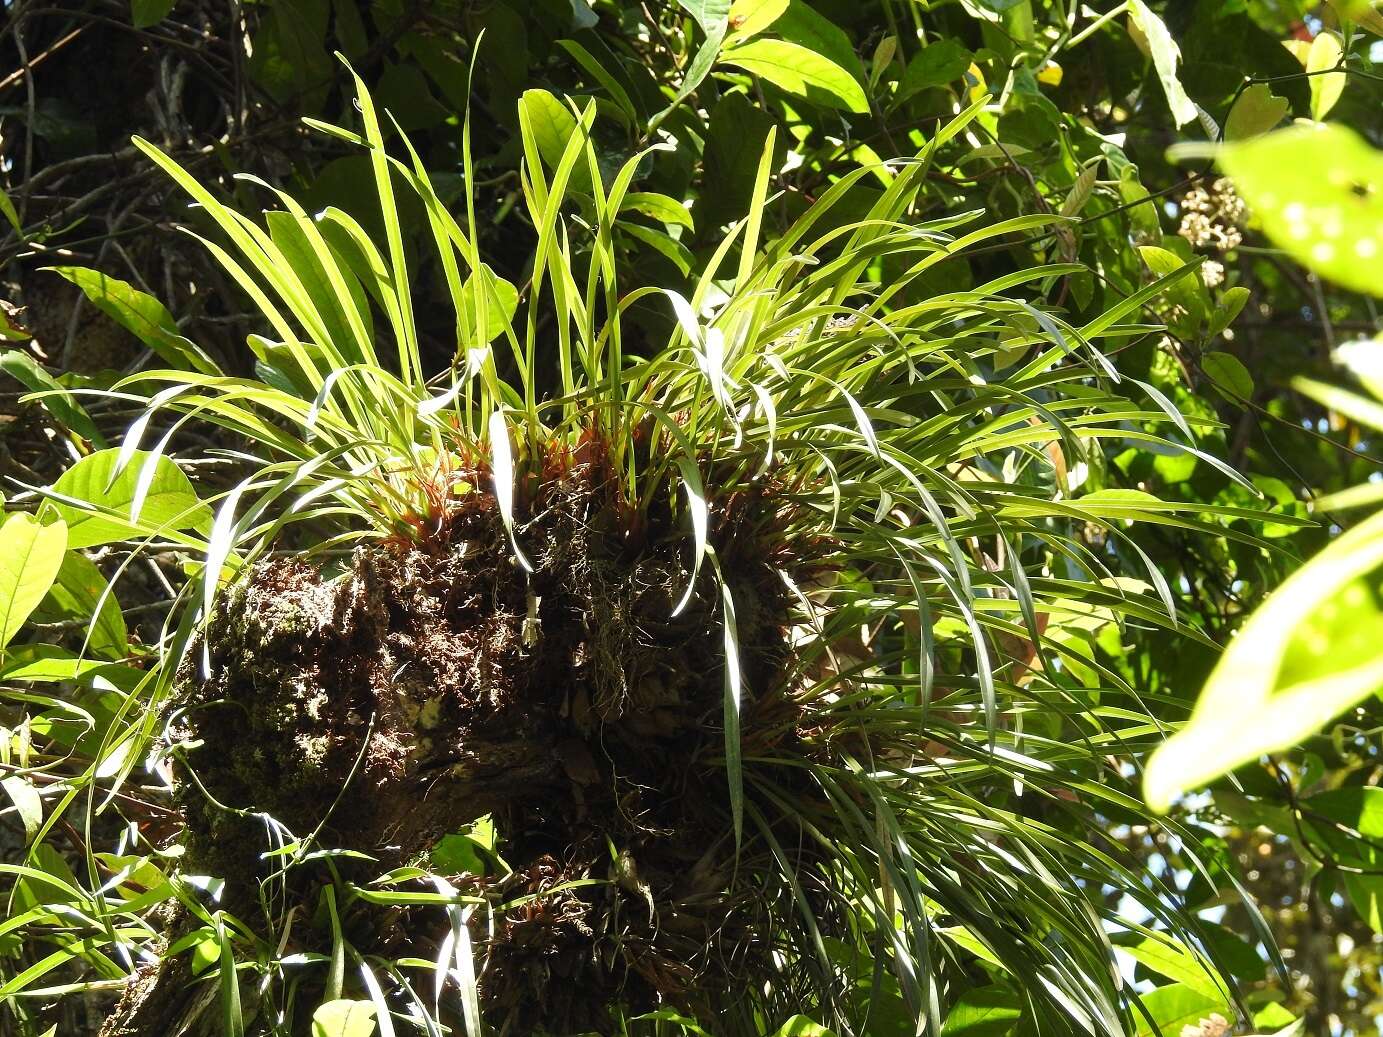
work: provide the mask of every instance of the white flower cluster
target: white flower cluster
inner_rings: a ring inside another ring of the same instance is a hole
[[[1187,192],[1180,201],[1182,217],[1177,233],[1197,249],[1212,247],[1221,252],[1228,252],[1242,243],[1241,227],[1247,215],[1246,205],[1238,195],[1229,178],[1217,178],[1208,188],[1198,185]]]

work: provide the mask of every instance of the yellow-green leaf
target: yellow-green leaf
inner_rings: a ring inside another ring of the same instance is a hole
[[[1289,110],[1289,100],[1274,95],[1267,84],[1255,84],[1246,88],[1235,103],[1226,120],[1224,134],[1226,141],[1237,141],[1259,136],[1277,127]]]
[[[1147,7],[1143,0],[1129,0],[1129,14],[1135,29],[1141,36],[1153,61],[1175,123],[1178,127],[1197,118],[1197,110],[1177,76],[1177,66],[1181,56],[1178,46],[1162,20]]]
[[[1345,71],[1333,72],[1326,71],[1342,66],[1343,48],[1338,37],[1333,32],[1323,31],[1316,35],[1306,52],[1304,64],[1310,79],[1311,107],[1312,117],[1318,121],[1324,119],[1342,94],[1347,78]]]
[[[859,113],[868,112],[868,102],[862,86],[848,71],[829,59],[800,45],[783,40],[756,39],[721,52],[721,61],[761,77],[789,93],[829,106]]]
[[[69,545],[74,548],[95,546],[161,530],[204,529],[210,524],[210,509],[199,500],[188,478],[170,458],[135,450],[125,468],[116,474],[120,451],[114,448],[91,454],[68,469],[52,486],[53,492],[76,501],[89,502],[90,508],[56,501],[49,505],[69,525]],[[137,515],[132,515],[143,478],[146,490]]]
[[[729,11],[730,42],[738,42],[746,40],[767,28],[787,10],[789,0],[735,0]]]
[[[335,999],[323,1003],[314,1011],[312,1021],[312,1037],[369,1037],[376,1032],[375,1006],[369,1001],[345,999]]]
[[[1152,808],[1164,812],[1179,794],[1203,785],[1264,754],[1284,750],[1309,737],[1349,707],[1383,689],[1383,657],[1376,649],[1383,640],[1383,602],[1379,580],[1383,565],[1383,515],[1377,515],[1339,537],[1292,576],[1260,607],[1229,645],[1209,679],[1187,725],[1154,753],[1144,773],[1144,794]]]
[[[68,539],[68,529],[62,521],[42,526],[28,513],[15,513],[0,528],[0,650],[5,647],[47,594],[55,579],[61,566]]]
[[[1215,1013],[1225,1014],[1231,1011],[1226,999],[1182,984],[1172,984],[1155,989],[1141,997],[1142,1003],[1152,1017],[1151,1022],[1139,1012],[1135,1016],[1138,1024],[1137,1037],[1180,1037],[1183,1027],[1188,1026],[1195,1028],[1200,1021]]]
[[[1340,125],[1318,127],[1298,125],[1221,149],[1220,165],[1231,177],[1268,237],[1295,259],[1342,287],[1375,295],[1383,294],[1379,262],[1383,255],[1383,156],[1354,132]],[[1331,156],[1328,162],[1320,161],[1322,154]]]

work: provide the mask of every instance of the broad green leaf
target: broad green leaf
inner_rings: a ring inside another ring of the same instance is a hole
[[[1150,193],[1132,170],[1127,170],[1120,178],[1119,187],[1121,198],[1128,207],[1128,216],[1131,226],[1137,232],[1155,240],[1160,233],[1160,218],[1157,210],[1150,199]]]
[[[788,9],[788,0],[735,0],[729,11],[728,20],[729,28],[731,32],[730,41],[735,42],[746,40],[771,26]]]
[[[1181,984],[1173,984],[1155,989],[1141,997],[1142,1003],[1154,1020],[1150,1023],[1141,1013],[1135,1011],[1137,1037],[1181,1037],[1183,1026],[1195,1027],[1203,1019],[1215,1013],[1231,1013],[1231,1008],[1224,996],[1208,994],[1201,990]]]
[[[1274,95],[1268,85],[1259,83],[1247,87],[1236,101],[1225,122],[1224,135],[1227,142],[1240,141],[1259,136],[1277,127],[1288,112],[1290,105],[1288,100]]]
[[[1219,163],[1231,177],[1270,239],[1295,259],[1342,287],[1375,295],[1383,294],[1383,280],[1379,276],[1379,262],[1383,255],[1383,193],[1377,189],[1383,182],[1383,156],[1351,130],[1337,124],[1323,127],[1294,126],[1248,141],[1223,147]]]
[[[6,680],[45,683],[82,680],[95,672],[108,673],[122,668],[102,660],[78,658],[66,650],[52,645],[22,645],[12,648],[0,668],[0,677]]]
[[[845,69],[825,57],[797,44],[786,41],[760,38],[726,50],[721,54],[721,60],[763,78],[789,93],[823,104],[859,113],[868,112],[868,100],[860,83]]]
[[[1305,1021],[1298,1019],[1280,1004],[1275,1002],[1271,1002],[1266,1006],[1255,1013],[1253,1022],[1256,1029],[1274,1028],[1274,1032],[1270,1037],[1287,1037],[1292,1033],[1299,1032],[1297,1026]]]
[[[1187,725],[1153,754],[1144,776],[1144,794],[1154,810],[1165,811],[1177,795],[1207,783],[1264,754],[1284,750],[1315,733],[1344,710],[1383,688],[1383,589],[1378,578],[1383,567],[1383,515],[1377,515],[1339,537],[1283,583],[1234,637],[1209,679]]]
[[[864,80],[865,70],[853,43],[846,32],[803,0],[790,0],[787,9],[773,24],[774,34],[789,42],[794,43],[823,57],[846,71],[858,82]]]
[[[124,281],[85,267],[47,267],[79,287],[96,307],[132,333],[166,362],[179,368],[189,368],[204,373],[219,373],[217,367],[195,343],[180,334],[169,311],[157,300]]]
[[[1022,1001],[1016,993],[1008,987],[991,985],[977,988],[966,993],[951,1009],[946,1018],[942,1031],[943,1037],[1002,1037],[1012,1033],[1023,1014]]]
[[[1162,86],[1176,126],[1180,126],[1197,118],[1197,109],[1187,94],[1177,75],[1177,66],[1181,56],[1179,48],[1162,20],[1150,10],[1144,0],[1129,0],[1129,14],[1133,24],[1145,42]]]
[[[166,18],[173,8],[175,0],[131,0],[131,18],[133,26],[138,29],[147,28],[156,24]]]
[[[1224,290],[1208,321],[1206,332],[1207,338],[1214,338],[1226,330],[1237,317],[1247,302],[1251,294],[1248,288],[1241,286],[1235,286]]]
[[[704,227],[714,227],[745,215],[753,191],[756,171],[763,154],[764,144],[774,125],[773,117],[738,92],[724,95],[712,109],[703,160],[703,191],[696,203],[696,223]]]
[[[432,849],[429,855],[432,868],[445,874],[462,874],[485,875],[491,871],[482,850],[493,851],[495,843],[494,824],[488,815],[468,827],[465,831],[453,833],[443,836]]]
[[[82,620],[88,629],[87,649],[89,653],[121,658],[128,653],[127,629],[119,603],[113,593],[107,593],[109,584],[97,566],[78,551],[67,551],[53,586],[33,614],[35,621],[46,622]]]
[[[482,283],[487,291],[485,302],[486,344],[503,334],[506,328],[510,326],[518,307],[518,291],[512,283],[495,275],[489,267],[485,265]],[[474,301],[477,292],[476,275],[472,274],[466,281],[460,303],[462,327],[473,330],[477,324]],[[469,347],[477,344],[468,342]]]
[[[630,192],[624,198],[621,209],[635,211],[651,217],[664,223],[680,225],[689,229],[693,228],[692,218],[687,208],[677,200],[663,194],[648,192]]]
[[[1166,978],[1198,991],[1211,998],[1224,998],[1227,992],[1208,964],[1190,948],[1166,936],[1151,936],[1135,946],[1119,948],[1149,969]]]
[[[1340,98],[1348,77],[1344,71],[1334,72],[1326,71],[1342,65],[1343,48],[1339,39],[1332,31],[1324,30],[1316,35],[1307,50],[1304,63],[1306,71],[1310,77],[1311,108],[1312,118],[1318,121],[1323,120]]]
[[[1340,865],[1361,873],[1342,872],[1343,884],[1352,905],[1366,923],[1377,932],[1383,932],[1383,875],[1377,874],[1383,861],[1383,787],[1344,787],[1323,792],[1302,801],[1302,832],[1318,851],[1323,850]],[[1332,821],[1344,826],[1342,830],[1331,825]]]
[[[325,44],[329,9],[325,2],[303,0],[281,1],[267,6],[252,37],[253,49],[246,66],[252,79],[279,103],[298,103],[299,110],[309,112],[321,109],[333,75],[333,64]]]
[[[1166,290],[1166,298],[1179,309],[1167,317],[1167,323],[1186,337],[1192,337],[1197,334],[1208,313],[1209,304],[1204,283],[1197,277],[1183,277],[1178,280],[1171,282]],[[1138,247],[1139,254],[1152,273],[1159,278],[1167,277],[1187,265],[1183,258],[1170,250],[1157,246],[1148,245]]]
[[[68,540],[68,528],[60,521],[44,526],[27,513],[14,513],[0,527],[0,650],[4,649],[47,594],[59,572]]]
[[[1201,366],[1202,370],[1212,383],[1234,402],[1243,402],[1252,400],[1255,386],[1252,377],[1242,362],[1234,355],[1221,351],[1210,351],[1202,355]]]
[[[948,85],[962,78],[974,60],[973,54],[949,36],[934,41],[919,51],[908,63],[898,88],[897,98],[901,101],[925,88]]]
[[[554,171],[560,164],[571,136],[578,130],[575,116],[565,103],[550,92],[542,89],[529,89],[524,92],[521,102],[524,107],[534,140],[545,164]],[[591,187],[589,168],[585,162],[578,162],[572,169],[569,182],[572,189],[578,191],[589,191]]]
[[[57,493],[117,514],[106,514],[53,500],[48,506],[69,524],[69,547],[89,547],[117,541],[159,529],[204,529],[210,524],[210,508],[200,502],[188,478],[170,458],[135,450],[125,468],[116,475],[120,451],[113,448],[88,455],[61,475],[51,488]],[[147,480],[147,491],[135,522],[127,520],[143,474]],[[146,475],[146,464],[154,465]]]

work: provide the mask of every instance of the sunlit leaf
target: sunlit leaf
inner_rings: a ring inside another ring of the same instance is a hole
[[[1309,78],[1311,97],[1311,113],[1314,120],[1323,120],[1340,98],[1347,80],[1347,75],[1343,70],[1334,72],[1327,71],[1341,66],[1344,51],[1339,38],[1330,30],[1323,30],[1315,35],[1306,51],[1304,66]]]
[[[48,593],[60,569],[68,541],[68,529],[62,521],[42,526],[29,514],[17,513],[9,516],[0,528],[0,650],[10,643],[23,624]]]
[[[1342,535],[1293,575],[1260,607],[1230,643],[1203,690],[1188,724],[1158,749],[1146,766],[1144,794],[1155,810],[1166,810],[1178,794],[1202,785],[1266,753],[1283,750],[1310,736],[1347,708],[1383,688],[1383,656],[1376,650],[1383,641],[1383,587],[1378,579],[1383,566],[1383,515],[1376,516]]]
[[[1215,974],[1211,965],[1188,947],[1165,936],[1160,935],[1149,937],[1138,944],[1120,949],[1142,965],[1166,978],[1203,993],[1208,997],[1223,999],[1227,993],[1224,983]]]
[[[42,826],[43,818],[43,805],[41,797],[31,782],[25,776],[15,774],[0,779],[0,784],[9,797],[20,819],[27,840],[31,842]]]
[[[773,1033],[772,1037],[835,1037],[835,1032],[815,1022],[805,1015],[795,1015],[789,1019]]]
[[[789,93],[826,105],[854,112],[867,112],[868,101],[861,85],[848,71],[825,57],[800,45],[786,41],[759,38],[726,50],[721,55],[722,62],[741,68],[770,82]]]
[[[53,484],[52,490],[66,498],[91,504],[90,509],[56,500],[47,505],[69,524],[69,545],[74,548],[100,545],[156,530],[204,530],[210,525],[211,510],[199,500],[188,478],[171,458],[135,450],[127,467],[117,472],[119,450],[112,448],[89,455],[64,472]],[[140,488],[140,479],[146,464],[152,465],[138,516],[132,519],[130,513]]]
[[[1220,163],[1273,243],[1305,265],[1345,288],[1376,295],[1383,293],[1378,271],[1383,249],[1383,156],[1347,127],[1332,125],[1323,127],[1294,126],[1222,149]],[[1330,162],[1319,162],[1320,156],[1329,154]]]
[[[1197,118],[1197,107],[1188,96],[1177,75],[1177,67],[1181,57],[1179,48],[1163,21],[1141,0],[1129,0],[1128,8],[1131,22],[1142,35],[1154,64],[1176,126],[1180,126]]]
[[[1210,351],[1202,355],[1201,368],[1209,380],[1232,400],[1239,402],[1252,400],[1254,392],[1254,381],[1244,364],[1232,354],[1221,351]]]
[[[1157,988],[1141,997],[1143,1006],[1152,1017],[1151,1023],[1142,1013],[1135,1013],[1137,1024],[1136,1037],[1181,1037],[1183,1026],[1197,1027],[1200,1021],[1216,1013],[1232,1013],[1229,1003],[1223,996],[1211,994],[1179,983]]]
[[[1317,852],[1322,852],[1344,869],[1341,874],[1346,893],[1361,918],[1377,932],[1383,932],[1383,874],[1378,874],[1383,863],[1383,787],[1346,787],[1325,791],[1309,797],[1302,802],[1302,834]]]
[[[376,1031],[376,1009],[371,1001],[337,999],[323,1002],[314,1012],[312,1019],[312,1037],[371,1037]]]
[[[728,15],[731,42],[746,40],[770,27],[788,8],[788,0],[734,0]]]
[[[954,1005],[946,1018],[942,1032],[943,1037],[1002,1037],[1011,1033],[1023,1014],[1022,1001],[1013,990],[1005,986],[985,986],[969,991]]]

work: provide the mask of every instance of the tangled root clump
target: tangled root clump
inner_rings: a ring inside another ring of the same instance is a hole
[[[755,929],[756,897],[733,887],[734,859],[724,762],[724,645],[720,603],[705,578],[682,613],[672,614],[689,575],[692,546],[663,499],[633,522],[612,487],[587,466],[537,480],[517,532],[534,572],[520,569],[492,497],[473,492],[429,543],[362,547],[335,577],[293,557],[260,564],[226,596],[204,635],[209,679],[195,651],[180,673],[181,792],[192,860],[247,898],[265,871],[263,814],[322,845],[361,851],[388,867],[424,861],[440,839],[489,814],[511,870],[504,878],[469,877],[467,891],[512,906],[473,924],[483,1006],[491,1019],[526,1032],[566,1033],[605,1028],[611,1003],[644,1010],[669,1001],[686,1006],[742,988],[747,976],[770,967],[768,942]],[[794,702],[788,688],[790,603],[778,569],[807,563],[782,537],[782,504],[766,491],[746,491],[713,505],[713,530],[728,591],[734,598],[744,688],[741,737],[747,751],[766,752],[796,737]],[[395,951],[438,938],[434,914],[425,935],[402,922],[372,937]]]

